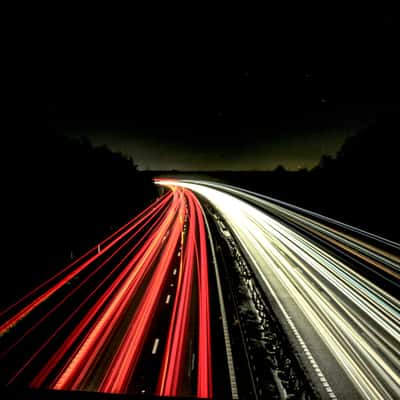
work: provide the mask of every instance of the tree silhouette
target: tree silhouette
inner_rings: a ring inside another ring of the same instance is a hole
[[[5,189],[7,209],[12,218],[6,230],[8,234],[5,257],[13,260],[12,268],[5,268],[1,286],[1,295],[6,301],[10,301],[26,289],[41,281],[45,277],[53,274],[56,269],[64,266],[73,254],[78,255],[87,248],[103,238],[114,228],[124,223],[147,205],[158,195],[150,175],[139,172],[132,159],[111,151],[105,146],[95,147],[84,137],[73,139],[58,135],[42,135],[25,141],[26,146],[23,152],[14,157],[9,167],[12,172],[12,178]]]

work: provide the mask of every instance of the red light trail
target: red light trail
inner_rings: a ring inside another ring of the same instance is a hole
[[[52,327],[51,333],[43,337],[31,354],[27,354],[8,379],[9,384],[18,382],[40,358],[40,368],[34,370],[29,379],[31,387],[70,390],[85,390],[114,393],[129,393],[135,391],[135,371],[142,358],[149,355],[143,353],[158,321],[154,317],[164,305],[165,292],[174,299],[164,338],[157,338],[162,354],[157,383],[153,390],[157,394],[169,396],[189,395],[205,398],[212,398],[211,341],[207,241],[201,206],[194,194],[187,189],[171,186],[171,191],[161,197],[140,214],[47,281],[1,313],[0,335],[12,338],[9,346],[0,355],[0,361],[4,362],[23,343],[42,329],[48,329],[47,323],[82,292],[87,294],[56,327]],[[172,290],[168,282],[177,271],[177,287]],[[76,284],[64,295],[59,295],[73,279],[77,279]],[[12,335],[14,328],[25,324],[27,328]]]
[[[179,389],[182,384],[182,375],[184,371],[182,367],[185,350],[188,344],[188,329],[190,308],[194,282],[194,274],[197,273],[198,303],[198,362],[197,397],[207,398],[212,396],[210,336],[210,323],[208,289],[208,273],[206,243],[206,237],[201,207],[196,198],[191,192],[187,192],[189,207],[189,228],[187,234],[186,244],[184,249],[183,266],[179,275],[177,293],[174,304],[172,320],[170,326],[157,390],[158,394],[166,396],[175,396],[179,394]]]

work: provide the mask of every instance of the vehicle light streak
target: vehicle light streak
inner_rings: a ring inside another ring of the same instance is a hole
[[[156,200],[156,202],[136,216],[130,221],[111,234],[111,235],[79,257],[63,269],[35,288],[29,292],[16,302],[12,304],[5,309],[0,311],[0,317],[7,313],[17,306],[22,302],[33,295],[42,288],[70,269],[75,265],[81,262],[88,256],[93,253],[97,250],[99,245],[102,246],[113,238],[122,231],[127,228],[150,210],[155,208],[157,203],[161,203],[161,200],[166,201],[166,198],[171,196],[170,192],[165,194],[165,195]],[[157,207],[161,206],[159,204]]]
[[[8,378],[8,384],[15,384],[31,374],[30,386],[34,388],[47,388],[59,390],[84,390],[117,393],[135,392],[135,372],[152,329],[158,322],[154,317],[160,309],[170,302],[174,302],[171,318],[168,322],[165,337],[161,336],[152,341],[151,354],[155,354],[160,346],[172,361],[163,363],[158,376],[165,376],[164,395],[193,395],[204,398],[212,398],[211,341],[207,246],[203,217],[201,207],[195,195],[188,190],[174,186],[168,193],[160,198],[143,212],[66,268],[1,314],[7,318],[2,324],[3,332],[12,343],[0,356],[2,363],[17,354],[21,342],[28,341],[33,332],[50,331],[31,353],[23,356],[20,364]],[[83,299],[53,330],[47,323],[50,316],[59,315],[62,307],[71,307],[73,299],[78,295]],[[38,309],[39,320],[26,318],[27,326],[16,340],[10,336],[11,328],[34,309]],[[177,273],[179,278],[176,286],[166,282]],[[41,307],[42,303],[51,296],[55,304],[48,303],[48,307]],[[196,352],[186,358],[189,342]],[[68,282],[79,274],[79,278],[73,286],[67,286]],[[61,287],[66,291],[66,295],[53,296]],[[35,363],[44,361],[38,371]],[[186,374],[189,369],[195,370],[196,374]],[[86,297],[81,294],[90,289]]]
[[[193,228],[194,218],[193,213],[190,216],[188,235],[185,247],[183,260],[178,277],[177,290],[174,303],[170,326],[167,338],[166,346],[160,374],[160,381],[158,385],[157,393],[162,396],[176,396],[179,391],[179,386],[181,382],[183,357],[187,338],[187,328],[189,320],[189,316],[190,302],[193,284],[193,273],[195,260],[194,247]]]
[[[89,325],[104,305],[108,302],[110,297],[131,271],[138,258],[138,255],[130,260],[127,266],[108,288],[104,294],[97,302],[68,337],[57,352],[53,356],[42,370],[31,383],[31,386],[38,388],[42,386],[52,371],[75,343],[79,337]],[[106,276],[100,283],[90,294],[82,304],[65,320],[61,326],[57,328],[53,335],[47,339],[30,360],[25,364],[28,364],[50,341],[75,315],[102,287],[110,277]],[[146,247],[146,245],[142,243],[147,236],[144,236],[113,269],[110,273],[110,275],[120,267],[125,262],[126,262],[139,246],[143,246],[138,253],[140,256]],[[111,259],[127,243],[124,243],[111,255],[104,261],[100,267],[110,261]],[[147,230],[151,233],[159,224],[159,217]],[[94,270],[85,280],[86,282],[98,270]]]
[[[210,182],[205,182],[206,185],[226,192],[258,206],[261,207],[271,214],[283,217],[284,219],[294,221],[302,227],[316,230],[326,238],[333,238],[342,244],[347,251],[351,251],[360,258],[364,255],[376,267],[392,275],[398,281],[400,278],[400,245],[392,241],[332,219],[310,211],[276,199],[246,190],[223,184],[217,184]],[[378,246],[386,246],[393,250],[393,252],[386,251]],[[327,222],[343,230],[343,231],[328,226],[323,222]],[[372,241],[377,244],[373,245],[366,240]],[[357,237],[353,235],[357,233]]]
[[[20,320],[28,314],[52,295],[60,288],[77,275],[83,270],[90,265],[102,255],[137,227],[148,215],[147,213],[154,213],[154,206],[148,208],[139,219],[135,218],[123,232],[114,239],[115,233],[111,235],[112,241],[106,245],[100,253],[97,252],[89,258],[89,259],[69,273],[59,281],[40,295],[1,325],[0,326],[0,337]],[[24,299],[36,293],[36,292],[45,285],[43,284],[23,298]],[[97,250],[97,244],[91,251],[82,256],[79,260],[83,258]],[[167,195],[164,199],[156,208],[160,207],[170,199]],[[21,300],[16,303],[3,312],[2,314],[9,311],[20,303],[22,299]],[[76,264],[78,260],[60,272],[56,277]],[[101,243],[107,243],[108,238]],[[53,278],[46,282],[54,280]]]
[[[211,342],[210,321],[209,281],[208,276],[207,250],[205,224],[203,220],[203,213],[199,202],[190,191],[188,195],[192,197],[198,220],[201,222],[198,224],[199,232],[199,254],[200,260],[197,264],[197,268],[199,297],[199,327],[198,364],[197,397],[202,398],[212,398]]]
[[[82,345],[67,365],[64,371],[54,384],[54,389],[80,389],[80,386],[96,359],[101,349],[109,338],[112,332],[122,317],[129,303],[146,275],[149,271],[153,261],[157,256],[158,244],[165,235],[174,216],[174,211],[172,208],[167,216],[154,235],[146,243],[134,259],[128,264],[127,268],[131,271],[121,287],[118,288],[110,304],[105,310],[97,321],[91,331],[84,340]],[[101,386],[102,391],[116,391],[110,386],[111,378],[105,384]],[[117,381],[120,383],[122,378]],[[126,374],[126,370],[122,371]]]
[[[292,319],[302,327],[305,319],[313,327],[350,380],[354,388],[362,398],[377,399],[400,398],[400,305],[399,300],[367,278],[353,266],[339,259],[287,225],[274,218],[275,213],[283,220],[290,220],[307,227],[310,235],[323,236],[341,249],[348,249],[351,255],[357,254],[371,268],[394,279],[395,286],[400,266],[398,257],[387,250],[379,250],[379,242],[394,249],[399,245],[346,226],[346,230],[363,236],[353,238],[351,233],[344,233],[281,206],[265,201],[237,188],[227,190],[226,186],[213,183],[202,184],[182,181],[159,181],[163,185],[173,184],[187,188],[205,197],[225,220],[251,261],[252,267],[261,279],[273,286],[284,306],[289,307],[295,303],[302,315],[291,314]],[[266,210],[268,214],[238,198],[245,199]],[[366,238],[372,238],[377,244],[369,245]]]
[[[26,330],[22,336],[13,342],[5,351],[0,354],[0,360],[10,352],[15,347],[30,334],[51,315],[58,310],[58,308],[77,292],[77,291],[81,289],[86,282],[92,277],[104,266],[124,247],[135,237],[133,236],[122,244],[104,261],[97,267],[76,287],[65,296],[61,302],[55,304],[54,307],[38,320],[27,330]],[[80,309],[100,288],[106,281],[108,278],[107,276],[101,283],[86,299],[55,331],[39,348],[11,380],[9,383],[12,383],[15,378],[23,371],[25,366],[29,364],[51,340],[55,335]],[[81,329],[74,330],[75,336],[79,335],[86,326],[89,320],[88,317],[94,315],[93,311],[85,317],[85,323],[80,323]],[[140,244],[143,239],[141,239],[130,251],[124,259],[126,259]],[[40,384],[38,380],[33,386],[39,386]],[[158,220],[156,220],[150,230],[153,229]],[[138,234],[144,228],[141,228],[135,233]],[[120,266],[118,264],[111,272],[117,269]],[[115,286],[118,281],[117,281],[112,285]],[[72,335],[69,339],[70,343]],[[62,357],[60,353],[58,357]]]
[[[176,251],[178,240],[182,228],[178,218],[176,218],[158,264],[151,281],[147,289],[123,340],[116,354],[100,387],[100,391],[120,393],[126,392],[130,378],[134,369],[143,346],[144,339],[149,328],[155,309],[160,298],[160,291],[166,280],[168,274],[171,270],[171,261]]]
[[[212,398],[211,359],[211,343],[208,286],[208,271],[205,227],[200,204],[192,192],[186,191],[190,211],[187,236],[183,252],[183,261],[178,277],[177,292],[174,304],[170,328],[168,334],[165,351],[159,378],[157,393],[163,396],[175,396],[179,394],[182,377],[184,372],[183,363],[184,350],[187,345],[187,326],[189,322],[190,301],[192,296],[193,279],[196,272],[197,278],[199,312],[198,335],[197,398]]]

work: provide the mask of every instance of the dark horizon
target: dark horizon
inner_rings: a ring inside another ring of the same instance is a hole
[[[152,17],[133,27],[122,19],[113,22],[115,41],[101,33],[102,24],[95,26],[96,39],[87,38],[86,19],[73,33],[61,34],[55,46],[55,67],[45,79],[49,86],[51,95],[46,98],[46,128],[50,131],[72,136],[86,135],[95,145],[105,145],[132,158],[141,169],[216,170],[274,170],[279,164],[290,170],[316,167],[322,155],[334,156],[346,139],[391,111],[398,114],[398,61],[394,50],[396,46],[394,17],[390,10],[337,8],[333,10],[309,13],[303,6],[294,14],[272,9],[267,18],[243,10],[231,21],[224,15],[210,15],[211,22],[206,28],[200,15],[189,15],[174,24],[168,19]]]
[[[269,128],[244,128],[212,127],[203,129],[199,128],[149,128],[145,129],[135,128],[122,130],[114,129],[70,129],[61,132],[68,137],[85,137],[96,146],[106,146],[115,151],[131,157],[140,170],[219,171],[271,171],[281,165],[287,170],[293,171],[306,169],[310,170],[317,166],[322,156],[326,155],[334,158],[346,140],[375,121],[347,121],[347,125],[341,122],[342,127],[333,128],[311,128],[307,130],[301,127],[296,130],[278,129],[274,132]]]

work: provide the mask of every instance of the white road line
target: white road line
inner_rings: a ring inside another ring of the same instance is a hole
[[[308,348],[303,339],[286,310],[283,306],[272,287],[262,273],[260,273],[260,268],[257,263],[248,251],[247,252],[248,256],[252,259],[254,265],[257,269],[265,284],[279,307],[289,326],[302,348],[308,360],[310,360],[310,363],[320,380],[330,398],[337,399],[335,394],[319,367]]]
[[[193,353],[192,356],[192,363],[191,368],[193,372],[195,365],[195,353]]]
[[[171,296],[172,295],[168,294],[166,299],[165,304],[169,304],[170,302]]]
[[[159,338],[156,338],[154,342],[152,350],[152,354],[156,354],[159,342]]]

